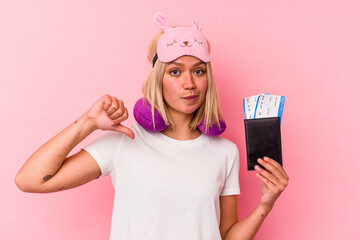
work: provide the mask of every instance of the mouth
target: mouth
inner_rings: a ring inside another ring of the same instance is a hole
[[[199,96],[195,95],[190,95],[182,98],[185,98],[183,99],[190,100],[194,100]]]
[[[178,45],[181,47],[192,47],[192,45]]]

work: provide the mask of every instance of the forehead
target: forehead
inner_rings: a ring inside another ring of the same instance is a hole
[[[170,66],[176,65],[179,66],[196,66],[205,65],[205,63],[199,59],[195,57],[191,56],[183,56],[176,59],[175,60],[168,63],[167,62],[167,67]]]

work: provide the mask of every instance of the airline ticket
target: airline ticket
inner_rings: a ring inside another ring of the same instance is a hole
[[[245,98],[243,101],[244,114],[246,119],[260,118],[273,117],[280,117],[280,123],[281,121],[282,116],[285,100],[285,96],[271,95],[268,93],[264,93]]]

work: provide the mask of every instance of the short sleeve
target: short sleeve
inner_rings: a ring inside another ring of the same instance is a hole
[[[104,134],[87,145],[83,149],[87,151],[95,160],[98,164],[101,170],[101,178],[110,174],[113,168],[113,164],[118,150],[122,142],[124,136],[121,132],[109,131]]]
[[[235,195],[240,194],[239,175],[239,152],[237,147],[234,143],[235,147],[235,152],[233,155],[233,160],[231,168],[229,173],[225,181],[225,183],[222,191],[220,195],[220,196],[231,195]]]

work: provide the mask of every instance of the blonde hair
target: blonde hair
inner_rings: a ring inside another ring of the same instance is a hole
[[[162,81],[167,63],[162,62],[158,59],[144,84],[142,89],[145,98],[147,99],[151,106],[152,115],[154,130],[155,126],[154,109],[157,109],[167,125],[173,128],[173,123],[163,96],[162,85]],[[207,85],[207,89],[204,101],[199,108],[195,110],[194,115],[189,125],[190,130],[194,130],[201,122],[205,116],[205,127],[206,133],[211,125],[216,124],[220,127],[219,119],[223,120],[215,84],[212,71],[211,62],[206,63]],[[150,42],[148,50],[148,59],[151,64],[157,51],[157,43],[163,32],[159,32]],[[208,41],[209,50],[210,52],[210,45]]]

